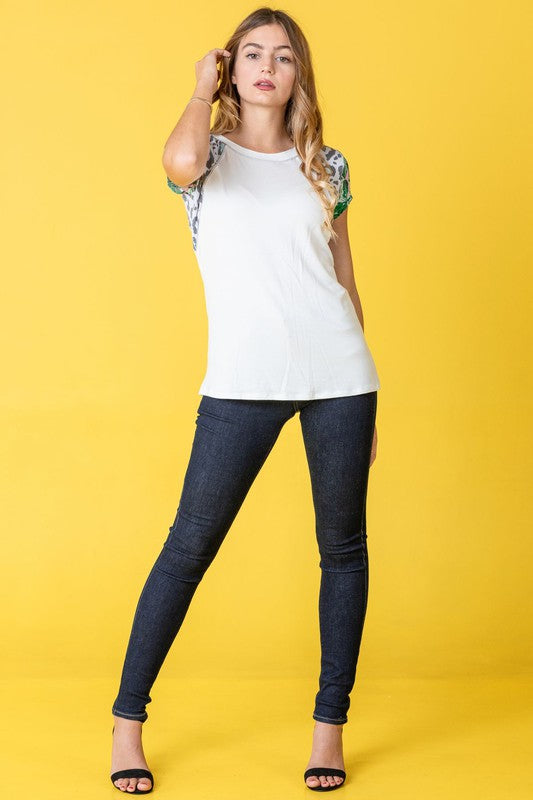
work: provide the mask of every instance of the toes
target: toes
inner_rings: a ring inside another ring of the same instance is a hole
[[[316,786],[320,785],[325,788],[332,786],[341,784],[344,780],[341,776],[322,775],[318,776],[311,776],[305,780],[308,786],[316,787]]]
[[[134,792],[136,787],[142,791],[148,791],[152,786],[150,779],[146,777],[142,777],[140,778],[124,778],[113,781],[114,785],[122,791],[131,793]]]
[[[127,791],[131,792],[135,790],[136,786],[140,791],[148,791],[151,787],[151,782],[149,778],[145,777],[141,777],[139,778],[133,778],[129,779],[129,784],[127,787]]]

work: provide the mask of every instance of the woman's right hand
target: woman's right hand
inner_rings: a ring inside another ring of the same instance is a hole
[[[214,48],[207,53],[204,57],[195,63],[197,85],[200,85],[213,95],[216,91],[218,87],[219,76],[218,67],[218,62],[223,58],[232,56],[228,50],[218,48]]]

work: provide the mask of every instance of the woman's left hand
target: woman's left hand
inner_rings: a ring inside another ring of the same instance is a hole
[[[377,428],[375,425],[374,430],[374,432],[372,445],[370,463],[371,467],[376,457],[377,445]]]

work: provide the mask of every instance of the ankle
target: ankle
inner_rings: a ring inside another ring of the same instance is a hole
[[[114,723],[113,727],[114,731],[134,733],[140,733],[142,730],[143,723],[136,720],[128,720],[124,718],[118,717],[114,717]]]
[[[344,725],[342,724],[338,724],[326,723],[318,721],[315,721],[314,730],[330,730],[334,729],[339,730],[342,734]]]

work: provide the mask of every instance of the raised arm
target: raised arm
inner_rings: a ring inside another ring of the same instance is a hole
[[[207,101],[197,100],[189,101],[165,144],[162,159],[164,170],[172,182],[179,186],[187,186],[203,174],[209,154],[209,143],[211,112],[210,104],[218,83],[218,62],[221,58],[230,56],[229,51],[222,49],[212,49],[199,61],[195,63],[196,77],[196,84],[193,95]]]

